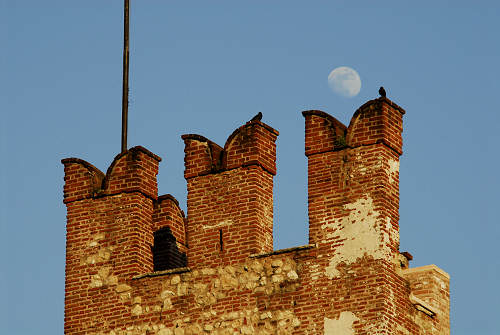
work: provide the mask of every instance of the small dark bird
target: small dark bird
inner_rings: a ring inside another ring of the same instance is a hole
[[[253,117],[250,121],[261,121],[263,115],[260,111],[258,114]]]
[[[386,97],[386,92],[384,88],[384,87],[381,86],[379,89],[379,91],[378,91],[381,97]]]

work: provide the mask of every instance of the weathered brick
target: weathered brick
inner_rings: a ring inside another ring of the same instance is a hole
[[[74,158],[62,159],[65,169],[64,201],[67,207],[65,334],[234,334],[449,334],[449,276],[434,265],[420,268],[408,268],[412,255],[399,252],[399,157],[402,152],[402,117],[405,111],[385,97],[367,102],[357,110],[348,127],[322,111],[305,111],[305,153],[308,159],[309,245],[273,251],[273,177],[276,173],[276,139],[279,132],[259,121],[251,121],[234,131],[222,147],[199,135],[184,135],[185,151],[185,176],[188,188],[187,215],[180,209],[177,200],[169,195],[158,196],[156,176],[160,158],[141,147],[135,147],[117,156],[105,174],[87,162]],[[154,259],[166,270],[154,272]],[[183,258],[183,253],[187,253],[187,267]]]

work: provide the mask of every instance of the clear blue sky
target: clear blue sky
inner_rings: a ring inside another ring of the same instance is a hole
[[[376,96],[379,85],[386,87],[388,97],[406,109],[404,124],[404,152],[401,163],[401,250],[414,254],[413,266],[435,264],[451,274],[452,335],[498,335],[500,262],[497,248],[500,238],[499,217],[500,113],[498,105],[500,68],[500,4],[490,1],[417,1],[199,1],[131,0],[131,53],[129,146],[142,145],[162,157],[159,174],[159,192],[173,194],[185,209],[186,186],[183,177],[183,145],[180,134],[199,133],[223,145],[228,134],[260,111],[264,121],[281,132],[278,142],[278,175],[275,179],[275,249],[307,243],[306,178],[302,109],[322,109],[347,124],[357,107]],[[104,171],[120,149],[122,42],[122,1],[0,0],[0,101],[1,119],[0,334],[62,334],[63,320],[65,232],[66,209],[62,202],[63,172],[60,158],[81,157]],[[358,72],[362,81],[361,93],[352,99],[335,95],[328,86],[327,75],[337,66],[350,66]]]

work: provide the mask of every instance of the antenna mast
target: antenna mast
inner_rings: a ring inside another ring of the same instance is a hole
[[[128,99],[129,89],[128,85],[129,73],[129,0],[124,0],[124,39],[123,62],[123,77],[122,100],[122,121],[121,144],[121,153],[125,152],[127,149],[127,139],[128,117]]]

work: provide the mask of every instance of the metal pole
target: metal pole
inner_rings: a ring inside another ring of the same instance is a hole
[[[121,151],[123,154],[127,149],[127,138],[128,116],[128,97],[129,89],[128,85],[129,73],[129,0],[124,0],[124,40],[123,63],[123,77],[122,100],[122,122],[121,145]]]

